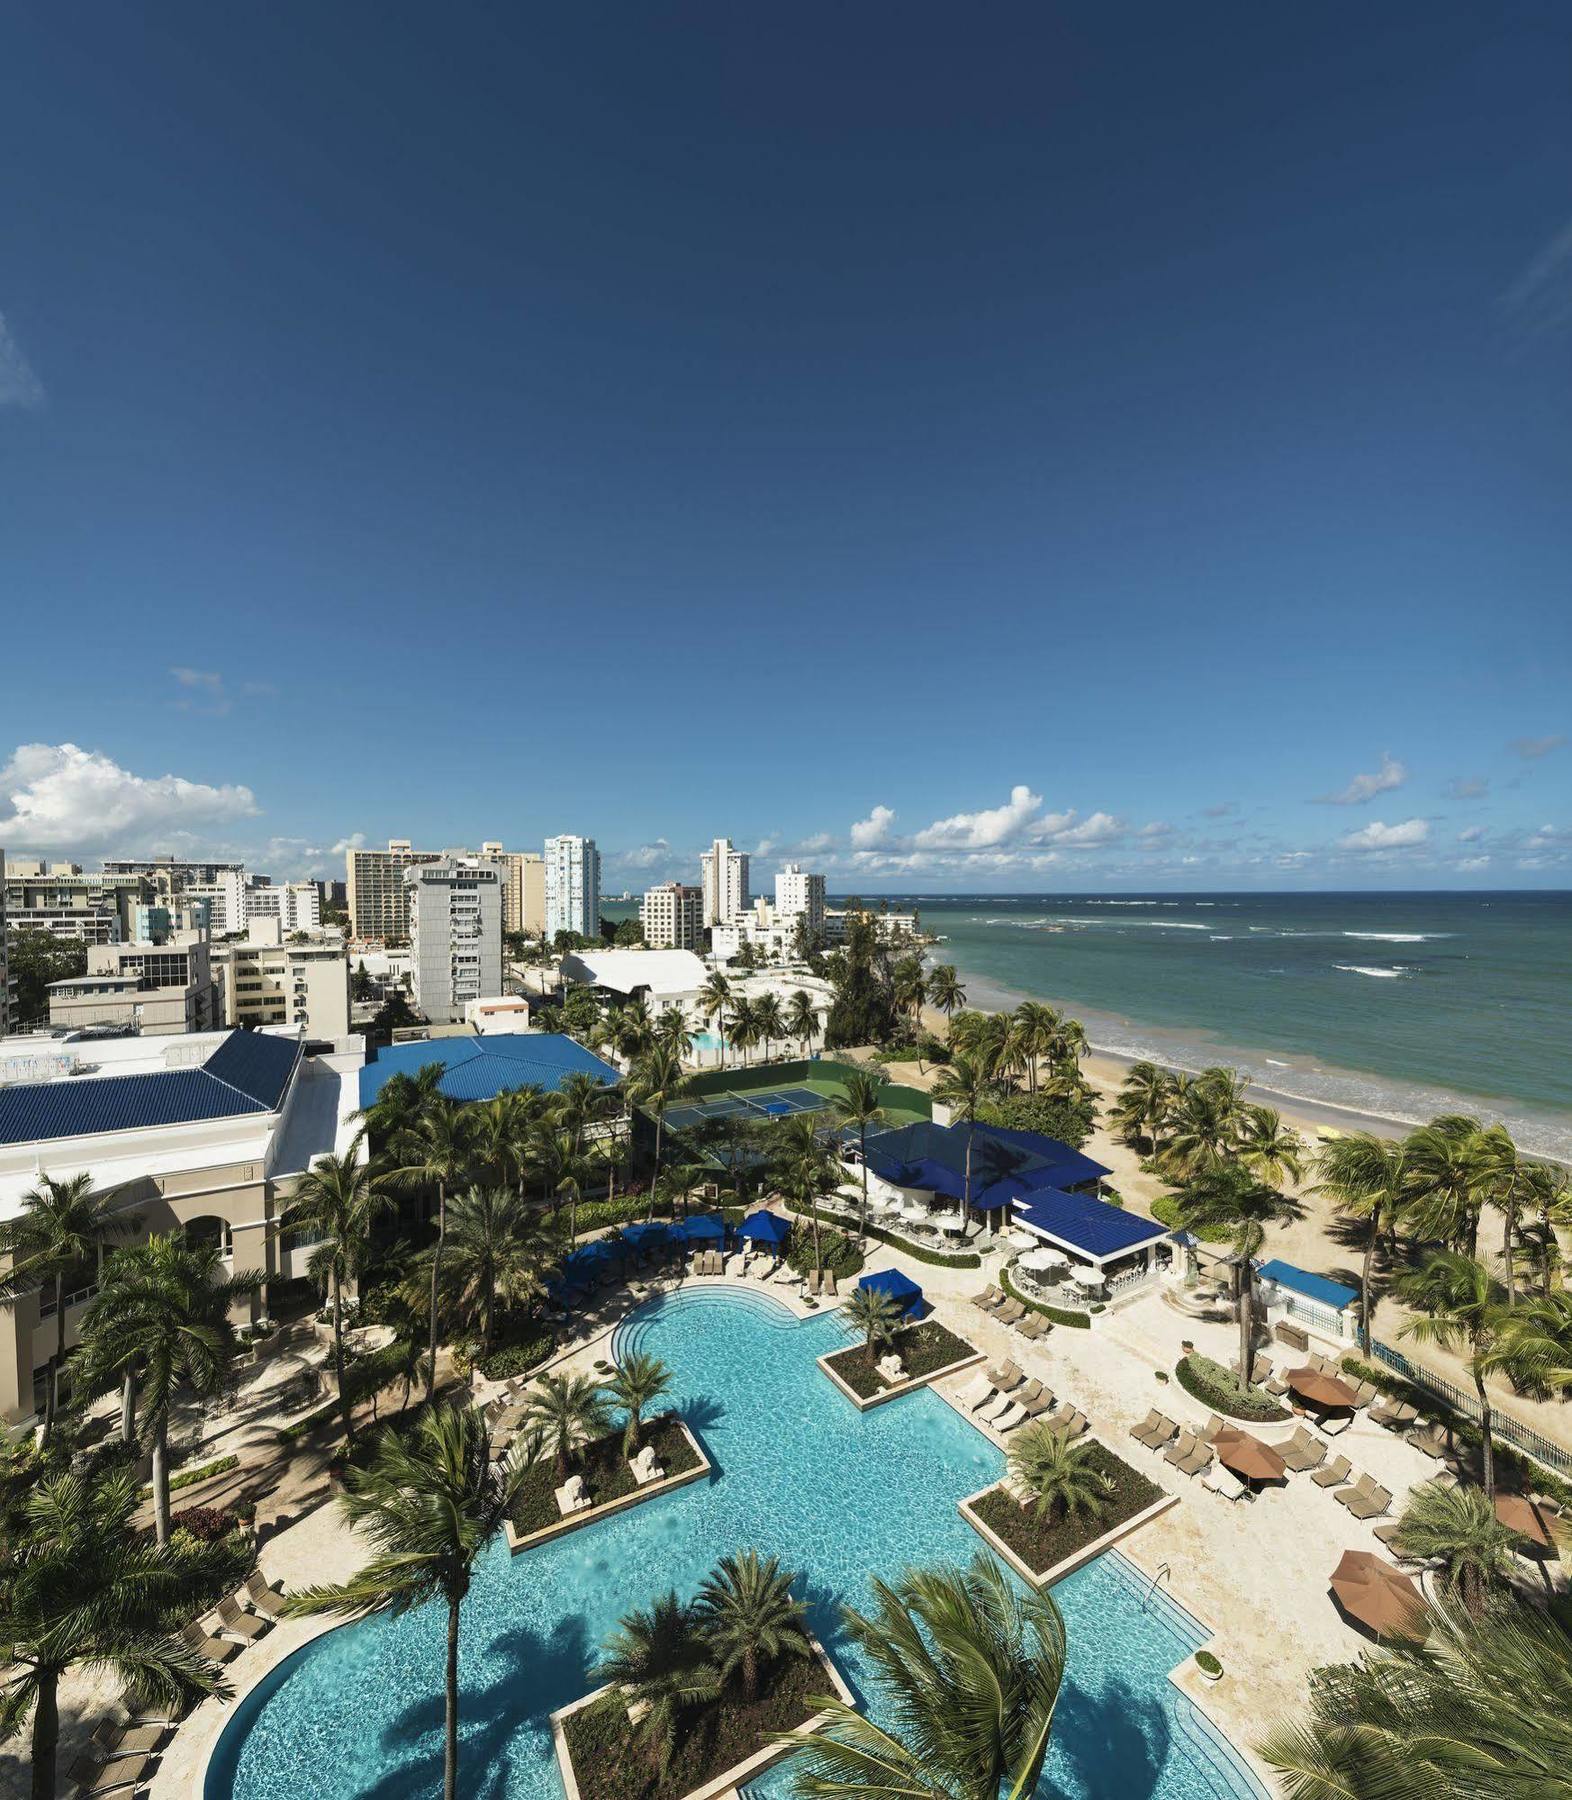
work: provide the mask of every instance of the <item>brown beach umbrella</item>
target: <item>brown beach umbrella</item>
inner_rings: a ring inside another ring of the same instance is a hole
[[[1265,1480],[1282,1478],[1286,1473],[1286,1465],[1278,1452],[1248,1432],[1225,1426],[1212,1440],[1213,1447],[1220,1461],[1237,1475],[1248,1480]]]
[[[1355,1408],[1357,1398],[1355,1390],[1338,1378],[1308,1366],[1289,1371],[1285,1378],[1288,1385],[1295,1393],[1315,1407],[1331,1409]]]
[[[1370,1552],[1346,1550],[1330,1580],[1331,1589],[1345,1613],[1380,1637],[1414,1636],[1419,1633],[1426,1608],[1423,1600],[1410,1579],[1386,1561]]]
[[[1537,1505],[1525,1496],[1513,1494],[1496,1494],[1494,1502],[1495,1513],[1501,1523],[1536,1547],[1555,1550],[1556,1540],[1548,1518]]]

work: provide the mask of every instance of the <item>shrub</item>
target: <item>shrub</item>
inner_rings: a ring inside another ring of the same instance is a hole
[[[1215,1676],[1222,1674],[1222,1665],[1214,1654],[1204,1649],[1195,1653],[1195,1661],[1199,1669],[1205,1674]]]
[[[169,1481],[170,1493],[189,1487],[236,1468],[239,1462],[238,1455],[231,1454],[220,1458],[203,1466],[179,1473]]]
[[[983,1123],[1044,1134],[1078,1150],[1091,1135],[1096,1123],[1095,1101],[1088,1090],[1070,1097],[1023,1094],[1010,1095],[985,1107],[980,1115]]]
[[[494,1348],[490,1353],[480,1358],[477,1365],[482,1375],[491,1380],[507,1380],[532,1371],[552,1353],[555,1341],[550,1329],[538,1327],[534,1336],[523,1336]]]
[[[1172,1229],[1181,1228],[1180,1203],[1177,1196],[1165,1195],[1151,1202],[1149,1209],[1153,1218]],[[1232,1234],[1228,1227],[1217,1225],[1198,1226],[1191,1224],[1182,1226],[1200,1241],[1210,1243],[1221,1243],[1230,1241]]]
[[[837,1229],[827,1230],[821,1226],[820,1235],[821,1254],[820,1266],[834,1273],[839,1281],[861,1273],[865,1259],[854,1238]],[[791,1268],[805,1274],[813,1267],[813,1240],[811,1228],[800,1225],[794,1233],[787,1260]]]
[[[948,1253],[930,1249],[912,1242],[902,1236],[887,1231],[870,1221],[867,1227],[867,1235],[870,1239],[890,1245],[918,1261],[931,1266],[971,1269],[981,1268],[982,1258],[974,1252]],[[787,1199],[786,1205],[799,1219],[809,1216],[809,1210]]]
[[[1028,1308],[1054,1323],[1077,1329],[1090,1329],[1091,1322],[1089,1312],[1060,1308],[1035,1300],[1022,1292],[1010,1281],[1007,1270],[1001,1269],[999,1279],[1005,1291]]]
[[[1288,1412],[1262,1388],[1242,1384],[1232,1372],[1208,1358],[1193,1354],[1180,1359],[1175,1371],[1181,1386],[1196,1400],[1219,1414],[1248,1422],[1274,1422],[1289,1418]]]
[[[185,1532],[196,1543],[206,1545],[217,1543],[226,1537],[240,1525],[238,1514],[228,1509],[196,1506],[174,1513],[171,1518],[171,1529]]]

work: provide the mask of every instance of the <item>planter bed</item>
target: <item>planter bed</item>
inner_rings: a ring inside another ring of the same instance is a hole
[[[1263,1424],[1287,1422],[1292,1417],[1287,1408],[1262,1387],[1242,1386],[1230,1370],[1209,1359],[1193,1353],[1182,1358],[1175,1371],[1179,1384],[1192,1398],[1223,1416],[1245,1422]]]
[[[507,1541],[514,1552],[528,1549],[640,1502],[689,1484],[708,1474],[711,1464],[679,1416],[671,1412],[645,1421],[640,1444],[654,1446],[657,1462],[667,1471],[663,1480],[639,1485],[622,1453],[622,1429],[583,1446],[571,1472],[580,1475],[594,1502],[590,1507],[565,1516],[559,1512],[554,1494],[559,1483],[550,1457],[533,1466],[526,1476],[506,1526]]]
[[[908,1371],[905,1380],[889,1384],[867,1360],[866,1349],[861,1343],[816,1359],[827,1375],[863,1410],[925,1385],[941,1377],[986,1359],[984,1354],[933,1319],[897,1331],[889,1348],[899,1354]]]
[[[1076,1568],[1177,1500],[1097,1441],[1089,1443],[1091,1465],[1115,1482],[1104,1509],[1095,1519],[1084,1513],[1042,1524],[999,1483],[958,1503],[963,1516],[1027,1579],[1040,1588]]]
[[[782,1658],[766,1678],[757,1701],[744,1703],[737,1682],[729,1684],[720,1702],[695,1709],[679,1734],[673,1757],[664,1775],[657,1774],[641,1749],[631,1746],[625,1696],[613,1688],[603,1688],[551,1716],[560,1772],[568,1800],[706,1800],[740,1786],[789,1753],[785,1747],[761,1742],[767,1734],[821,1723],[810,1698],[830,1690],[850,1704],[853,1697],[819,1643],[813,1639],[813,1658]]]

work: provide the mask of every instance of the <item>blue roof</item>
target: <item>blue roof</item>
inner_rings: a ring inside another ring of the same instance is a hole
[[[1014,1218],[1068,1248],[1094,1260],[1106,1259],[1164,1239],[1169,1228],[1151,1220],[1127,1212],[1088,1195],[1067,1193],[1050,1187],[1039,1188],[1014,1203]]]
[[[1274,1258],[1258,1268],[1258,1279],[1272,1281],[1340,1311],[1356,1303],[1358,1296],[1356,1290],[1324,1276],[1306,1271]]]
[[[980,1125],[976,1128],[981,1142],[990,1140],[996,1145],[1007,1145],[1024,1152],[1042,1169],[1050,1184],[1061,1189],[1074,1187],[1099,1180],[1113,1172],[1107,1166],[1061,1142],[1043,1134],[991,1125]]]
[[[299,1040],[235,1030],[198,1067],[113,1076],[89,1076],[0,1087],[0,1144],[41,1141],[271,1112],[279,1108],[300,1054]]]
[[[883,1292],[899,1304],[902,1312],[909,1315],[921,1306],[923,1295],[919,1284],[898,1270],[886,1269],[862,1277],[858,1283],[858,1288]]]
[[[1062,1189],[1097,1180],[1111,1172],[1103,1165],[1060,1142],[1039,1134],[986,1125],[943,1125],[924,1120],[870,1136],[867,1143],[868,1166],[876,1174],[898,1186],[922,1188],[960,1198],[964,1191],[968,1136],[972,1133],[972,1189],[974,1201],[987,1211],[1000,1203],[996,1188],[1012,1201],[1018,1192],[1046,1187]]]
[[[359,1074],[360,1107],[369,1107],[394,1073],[413,1074],[433,1063],[442,1063],[446,1070],[439,1083],[440,1092],[454,1101],[485,1101],[505,1091],[531,1085],[545,1092],[556,1092],[567,1074],[587,1072],[609,1086],[622,1079],[616,1069],[564,1034],[500,1034],[425,1040],[385,1048]]]

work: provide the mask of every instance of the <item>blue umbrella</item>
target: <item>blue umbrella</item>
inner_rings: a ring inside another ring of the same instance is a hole
[[[689,1240],[723,1239],[725,1235],[725,1225],[723,1220],[715,1216],[707,1215],[691,1219],[687,1222],[686,1233]]]
[[[687,1224],[680,1222],[674,1222],[665,1227],[667,1241],[676,1244],[685,1244],[688,1240],[689,1232]]]
[[[759,1211],[749,1215],[740,1228],[740,1235],[749,1239],[774,1246],[781,1244],[790,1232],[789,1224],[777,1215],[764,1211]]]
[[[623,1231],[624,1241],[635,1249],[642,1249],[647,1243],[660,1241],[665,1237],[666,1227],[662,1222],[652,1221],[627,1225]]]
[[[884,1292],[898,1305],[905,1316],[912,1316],[920,1310],[923,1298],[922,1289],[916,1282],[895,1269],[887,1269],[862,1277],[858,1284],[858,1288]]]

